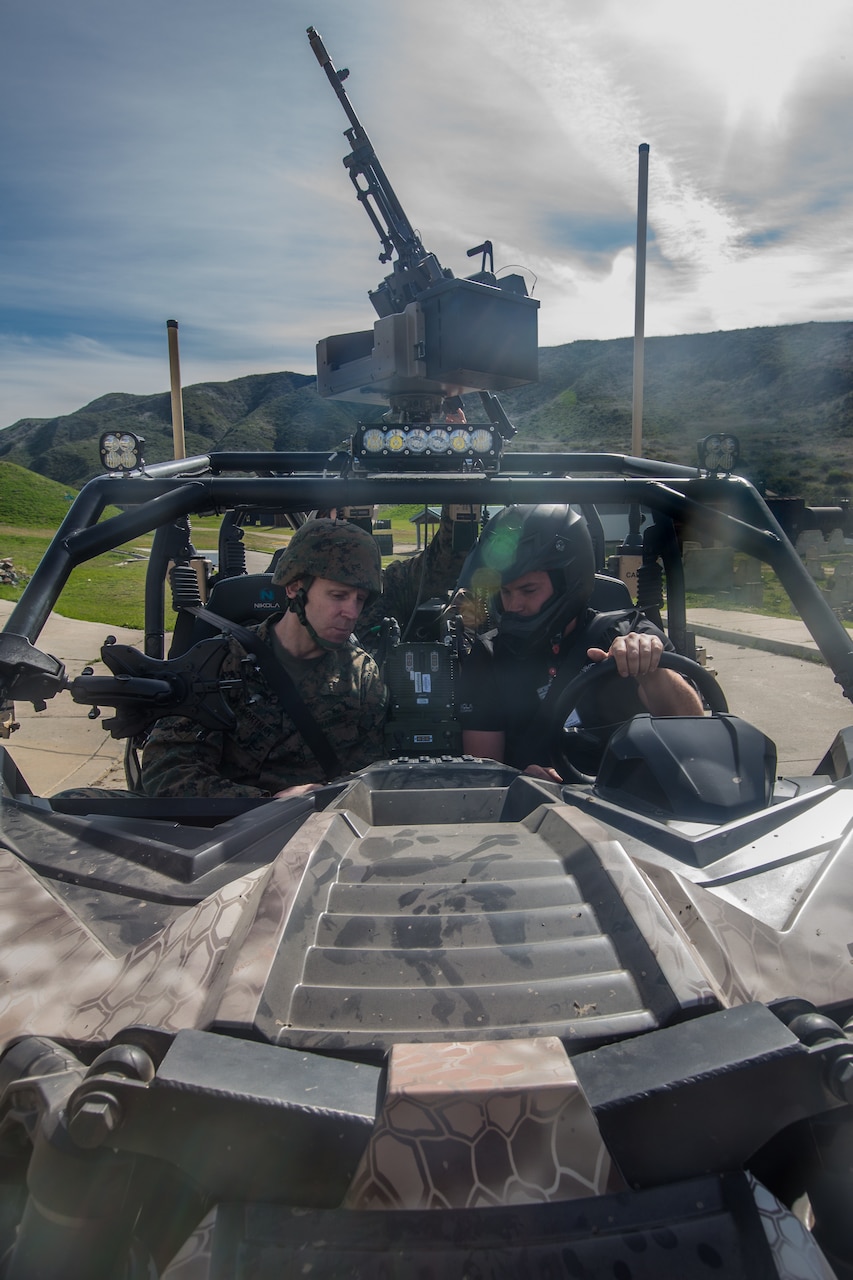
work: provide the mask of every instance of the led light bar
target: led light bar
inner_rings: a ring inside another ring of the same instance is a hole
[[[393,470],[398,467],[405,469],[431,469],[437,465],[441,470],[476,464],[487,470],[497,469],[503,441],[498,431],[492,426],[425,423],[421,425],[360,424],[351,441],[353,456],[366,466]]]

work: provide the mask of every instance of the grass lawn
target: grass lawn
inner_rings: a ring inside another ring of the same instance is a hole
[[[147,561],[145,553],[150,550],[153,533],[136,539],[132,543],[86,562],[73,571],[57,602],[56,612],[67,617],[103,624],[141,629],[144,625],[144,590]],[[22,580],[19,586],[0,584],[0,599],[16,601],[21,596],[26,580],[36,568],[51,540],[53,530],[26,530],[18,526],[0,525],[0,557],[11,559]],[[275,550],[289,540],[290,531],[280,528],[249,528],[244,529],[245,549],[271,555]],[[391,519],[395,547],[414,545],[416,535],[408,517],[421,508],[407,506],[379,512],[382,518]],[[216,548],[220,518],[211,516],[192,520],[192,541],[201,551]],[[174,616],[166,595],[166,626],[170,627]],[[385,564],[395,557],[383,557]]]
[[[84,564],[73,572],[58,601],[56,611],[64,616],[110,625],[140,628],[144,626],[144,586],[148,552],[153,538],[152,533]],[[776,576],[766,565],[762,570],[764,592],[761,606],[750,607],[726,593],[687,593],[688,608],[709,607],[741,611],[776,617],[798,617]],[[50,542],[51,531],[0,525],[0,557],[11,558],[17,571],[23,575],[32,573]],[[402,547],[414,548],[417,534],[409,517],[420,509],[417,505],[380,509],[380,518],[391,519],[395,555],[383,557],[383,565],[400,555]],[[289,540],[290,532],[284,528],[249,527],[244,530],[244,545],[247,550],[272,555],[275,550]],[[220,517],[211,516],[192,520],[192,543],[202,551],[216,548]],[[0,585],[0,599],[18,600],[25,584],[23,580],[20,586]],[[173,618],[167,592],[167,627]]]

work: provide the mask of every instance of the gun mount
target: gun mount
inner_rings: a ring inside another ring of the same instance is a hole
[[[392,271],[369,296],[379,317],[372,329],[330,336],[320,341],[317,348],[318,390],[323,397],[389,404],[398,423],[427,423],[440,412],[445,398],[477,390],[483,396],[489,418],[504,437],[514,432],[490,394],[538,379],[537,300],[529,298],[523,278],[515,273],[498,279],[492,269],[492,245],[487,241],[468,252],[470,256],[482,253],[482,271],[461,280],[442,267],[436,255],[427,251],[406,215],[342,84],[349,71],[336,69],[315,28],[307,28],[311,45],[351,124],[344,133],[352,149],[343,162],[381,242],[380,262],[393,262]]]

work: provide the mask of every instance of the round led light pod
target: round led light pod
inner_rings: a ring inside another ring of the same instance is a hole
[[[385,446],[385,433],[378,428],[370,428],[364,432],[363,439],[363,447],[366,452],[371,454],[380,453]]]
[[[123,470],[132,470],[139,466],[141,461],[141,439],[131,433],[125,433],[107,432],[100,438],[99,447],[102,462],[105,468],[110,471]]]
[[[429,432],[427,440],[428,447],[432,453],[439,454],[446,454],[449,450],[448,433],[443,429],[435,429]]]
[[[468,451],[471,447],[471,436],[468,431],[460,428],[457,428],[450,432],[449,439],[449,446],[453,453],[460,454]]]
[[[428,437],[427,432],[420,428],[414,428],[407,433],[406,440],[407,446],[411,453],[416,454],[422,454],[428,447]]]

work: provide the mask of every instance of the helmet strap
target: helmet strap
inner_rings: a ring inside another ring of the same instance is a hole
[[[345,648],[348,640],[341,644],[329,641],[319,635],[308,620],[306,611],[307,597],[307,589],[303,581],[293,597],[289,597],[289,607],[295,614],[300,623],[304,627],[315,644],[327,651],[333,651]]]
[[[498,630],[504,644],[519,656],[529,651],[546,647],[553,651],[555,642],[560,646],[565,629],[574,618],[578,616],[578,611],[567,598],[564,587],[560,594],[548,599],[536,615],[524,617],[499,611]]]

